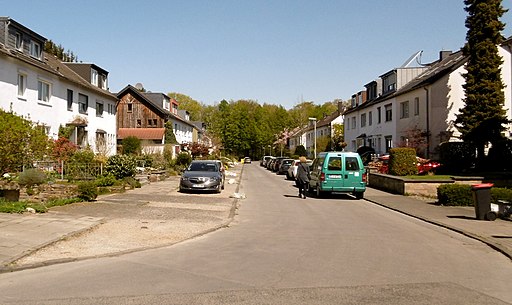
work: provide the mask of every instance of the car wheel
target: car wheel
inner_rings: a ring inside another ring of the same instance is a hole
[[[363,199],[364,195],[364,192],[355,192],[354,195],[358,200]]]
[[[317,185],[315,191],[316,197],[320,198],[322,195],[322,193],[320,189],[319,185]]]

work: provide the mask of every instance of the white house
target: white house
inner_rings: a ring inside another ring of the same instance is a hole
[[[29,119],[44,128],[49,137],[57,140],[60,127],[70,126],[74,128],[71,139],[82,147],[90,147],[93,151],[107,155],[116,154],[116,96],[109,92],[107,86],[107,78],[108,72],[92,64],[79,64],[72,66],[63,63],[54,56],[43,52],[45,38],[20,24],[8,17],[0,17],[0,107],[7,111],[11,110],[18,115]],[[76,69],[88,73],[86,79],[74,70]]]
[[[463,101],[465,97],[463,86],[465,81],[462,75],[466,72],[464,65],[466,60],[461,51],[453,53],[449,51],[442,51],[438,60],[426,66],[422,74],[409,79],[406,83],[387,94],[384,84],[385,78],[381,78],[383,94],[379,96],[369,94],[367,101],[346,112],[347,120],[351,123],[346,125],[345,132],[345,138],[353,150],[364,145],[372,147],[380,154],[388,152],[390,148],[397,146],[407,146],[415,136],[423,137],[426,144],[424,154],[427,158],[438,158],[438,144],[447,141],[459,141],[459,134],[454,124],[458,110],[464,106]],[[499,52],[503,59],[503,63],[501,67],[502,79],[505,85],[505,107],[508,118],[512,118],[511,70],[512,64],[511,51],[512,39],[508,38],[499,48]],[[507,137],[511,137],[511,129],[508,125]],[[367,93],[374,91],[367,84]]]

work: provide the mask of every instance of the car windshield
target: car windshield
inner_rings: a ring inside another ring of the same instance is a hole
[[[197,162],[199,163],[193,163],[190,165],[188,170],[191,171],[202,171],[213,172],[217,171],[217,167],[215,163],[206,163],[200,162],[202,163]]]

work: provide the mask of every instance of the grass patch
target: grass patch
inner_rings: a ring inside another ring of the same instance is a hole
[[[37,203],[26,201],[19,201],[15,202],[7,201],[0,199],[0,213],[12,213],[10,214],[19,213],[24,213],[27,208],[32,208],[38,213],[43,213],[47,212],[49,208],[56,206],[61,206],[74,203],[84,201],[79,198],[66,198],[62,199],[54,199],[49,201],[45,203]]]

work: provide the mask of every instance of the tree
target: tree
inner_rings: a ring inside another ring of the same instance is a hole
[[[132,155],[136,155],[140,153],[141,149],[141,140],[138,138],[134,136],[129,136],[125,138],[122,141],[123,154]]]
[[[18,116],[12,112],[7,112],[0,109],[0,139],[0,146],[2,149],[2,153],[0,153],[0,171],[5,172],[20,171],[25,164],[30,164],[34,161],[43,159],[49,152],[51,142],[45,133],[44,129],[29,120],[22,117]]]
[[[509,123],[504,108],[504,85],[501,78],[501,70],[500,66],[503,62],[498,52],[498,46],[503,40],[501,33],[505,25],[499,19],[506,11],[501,4],[501,0],[464,0],[468,14],[466,21],[466,26],[468,30],[466,37],[467,42],[463,48],[463,53],[468,59],[466,66],[467,73],[463,75],[466,81],[463,87],[465,91],[464,108],[460,109],[455,122],[457,127],[461,134],[464,141],[475,145],[477,149],[477,167],[483,166],[485,147],[489,142],[493,144],[503,140],[502,132],[506,130],[505,124]]]
[[[171,98],[175,99],[179,105],[179,109],[186,110],[189,112],[191,122],[192,121],[199,121],[203,120],[203,105],[189,96],[180,93],[173,92],[166,94]]]
[[[47,40],[45,43],[44,47],[44,51],[50,54],[54,55],[59,59],[64,62],[78,62],[78,58],[73,52],[69,50],[65,51],[64,47],[61,44],[57,45],[51,40]]]
[[[334,151],[339,151],[343,150],[346,146],[346,144],[344,140],[344,124],[333,124],[332,127],[333,131],[332,136],[332,147]]]
[[[306,156],[307,154],[306,148],[302,145],[298,145],[295,149],[295,150],[294,154],[298,156]]]

